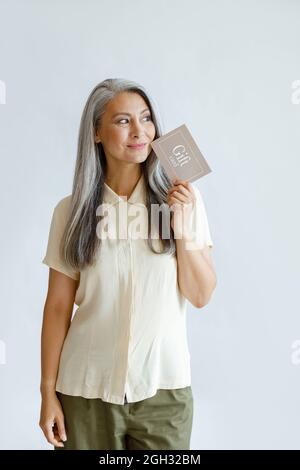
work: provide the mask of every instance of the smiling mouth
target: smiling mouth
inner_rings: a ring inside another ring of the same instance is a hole
[[[142,144],[132,145],[128,145],[129,148],[136,149],[140,149],[146,146],[146,143]]]

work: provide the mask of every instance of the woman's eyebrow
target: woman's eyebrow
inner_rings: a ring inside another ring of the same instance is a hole
[[[116,114],[112,115],[112,119],[113,118],[119,115],[126,115],[131,116],[131,114],[126,112],[117,112],[119,113],[114,113]],[[144,112],[149,110],[149,108],[145,108],[140,114],[144,113]]]

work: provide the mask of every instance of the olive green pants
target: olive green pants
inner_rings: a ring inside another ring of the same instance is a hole
[[[101,398],[90,399],[79,396],[71,396],[56,392],[64,413],[64,420],[67,437],[63,447],[54,447],[54,450],[134,450],[138,449],[145,450],[149,449],[162,450],[189,450],[193,419],[193,396],[191,386],[175,389],[159,389],[154,396],[134,403],[126,403],[122,405],[105,402]]]

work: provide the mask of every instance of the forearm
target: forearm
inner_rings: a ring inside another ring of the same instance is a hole
[[[43,322],[41,336],[41,376],[40,391],[42,396],[46,396],[55,392],[55,387],[59,363],[62,347],[70,325],[70,321],[69,316],[64,315],[62,312],[46,305],[44,311]]]
[[[204,256],[202,249],[190,244],[191,239],[188,235],[181,238],[176,239],[178,278],[178,284],[183,295],[195,306],[199,308],[207,304],[214,289],[216,284],[216,278],[214,273]],[[192,247],[194,249],[187,249]]]

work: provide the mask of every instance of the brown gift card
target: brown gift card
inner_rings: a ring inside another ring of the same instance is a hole
[[[185,124],[184,124],[165,134],[151,143],[153,149],[165,170],[172,183],[175,179],[180,179],[192,182],[206,175],[212,171],[202,154],[187,127]]]

